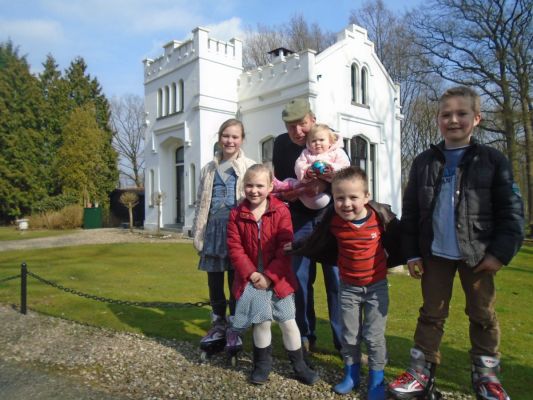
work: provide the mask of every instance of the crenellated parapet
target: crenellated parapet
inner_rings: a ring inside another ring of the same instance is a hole
[[[155,59],[147,59],[143,60],[144,68],[144,81],[147,83],[157,78],[177,69],[186,64],[199,59],[203,59],[225,64],[233,67],[242,68],[242,41],[238,39],[234,38],[228,41],[224,41],[209,37],[209,29],[201,27],[197,27],[192,32],[193,38],[182,42],[181,41],[173,40],[163,46],[164,54]]]
[[[240,75],[238,83],[239,97],[241,101],[254,97],[261,96],[267,96],[271,93],[276,93],[280,90],[289,87],[302,83],[313,82],[316,78],[313,73],[315,64],[315,58],[316,52],[313,50],[308,50],[303,52],[286,55],[281,53],[274,57],[271,63],[245,72]]]

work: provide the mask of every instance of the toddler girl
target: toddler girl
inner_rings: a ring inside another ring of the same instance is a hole
[[[288,191],[296,191],[302,203],[308,208],[316,210],[321,209],[328,205],[331,199],[331,194],[325,192],[315,195],[309,195],[306,191],[306,186],[305,184],[315,179],[322,179],[326,181],[331,182],[334,172],[346,167],[350,166],[350,161],[346,153],[342,148],[342,138],[338,137],[326,124],[316,124],[309,132],[306,139],[307,145],[295,163],[295,173],[298,179],[288,178],[283,181],[274,179],[274,192],[277,193]]]

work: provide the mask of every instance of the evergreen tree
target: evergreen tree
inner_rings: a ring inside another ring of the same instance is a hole
[[[64,78],[69,104],[71,110],[90,104],[94,110],[94,117],[96,122],[104,137],[104,145],[101,151],[101,155],[107,167],[105,169],[105,181],[104,186],[109,186],[111,191],[118,186],[118,178],[117,155],[112,145],[113,134],[110,128],[110,106],[97,79],[90,76],[87,72],[87,65],[82,57],[78,57],[70,64],[69,68],[65,71]],[[105,204],[108,202],[102,199],[101,201]]]
[[[68,121],[63,130],[63,144],[59,150],[56,165],[57,171],[65,194],[76,194],[85,207],[90,203],[98,202],[105,205],[108,201],[109,193],[116,187],[116,180],[110,179],[115,173],[109,169],[108,160],[109,156],[107,133],[98,126],[96,115],[96,107],[90,103],[88,103],[73,110]]]
[[[68,120],[69,114],[69,101],[66,83],[63,79],[53,56],[49,54],[43,64],[44,70],[39,76],[39,84],[43,101],[42,119],[43,123],[42,127],[45,140],[43,151],[45,154],[45,163],[42,167],[46,169],[48,196],[54,196],[60,194],[61,190],[57,174],[53,167],[53,161],[55,160],[57,151],[62,144],[62,128]]]
[[[32,203],[46,195],[46,186],[45,172],[41,167],[44,161],[45,156],[42,151],[44,140],[40,130],[42,122],[40,118],[42,103],[37,79],[31,75],[26,58],[18,55],[18,48],[14,47],[12,42],[0,43],[0,220],[5,222],[30,213]]]

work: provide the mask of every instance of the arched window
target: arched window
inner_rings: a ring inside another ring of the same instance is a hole
[[[185,216],[185,199],[184,164],[184,148],[185,147],[181,146],[176,149],[175,154],[176,181],[176,218],[175,220],[177,224],[183,224]]]
[[[355,136],[345,142],[345,149],[350,156],[351,161],[351,165],[359,166],[361,168],[367,173],[369,190],[375,200],[377,199],[376,184],[376,156],[377,148],[376,144],[370,143],[367,140],[360,136]]]
[[[163,102],[163,94],[162,89],[159,89],[157,93],[157,116],[158,118],[162,116]]]
[[[173,113],[177,112],[176,106],[177,108],[177,101],[176,103],[177,97],[177,90],[176,83],[173,82],[171,86],[170,107],[170,112]]]
[[[364,66],[361,71],[361,103],[366,105],[367,103],[368,105],[368,69]]]
[[[358,66],[354,63],[351,66],[351,102],[353,103],[357,103],[357,92],[358,80],[359,70]]]
[[[195,165],[191,162],[189,169],[189,186],[190,200],[190,204],[193,205],[195,204],[197,195],[196,190],[196,180]]]
[[[261,157],[262,163],[271,163],[273,158],[273,153],[274,139],[275,138],[271,137],[264,140],[261,144]]]
[[[183,80],[178,81],[177,96],[177,109],[176,107],[177,112],[183,112],[184,108],[184,84]]]
[[[354,136],[351,140],[350,148],[351,164],[360,167],[366,171],[367,169],[368,156],[367,147],[367,141],[363,138],[359,136]]]
[[[170,90],[168,86],[165,86],[164,97],[164,109],[163,116],[165,116],[169,115],[170,98],[169,94]]]

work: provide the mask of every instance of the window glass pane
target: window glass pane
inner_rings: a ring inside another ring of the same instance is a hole
[[[367,86],[368,72],[366,68],[362,68],[361,79],[361,95],[362,99],[361,100],[362,104],[367,104]]]
[[[359,136],[356,136],[351,139],[350,153],[352,164],[360,167],[366,171],[367,169],[367,141]]]
[[[177,148],[176,153],[175,160],[176,164],[185,162],[184,161],[184,149],[182,145],[181,147]]]
[[[273,157],[273,150],[274,140],[273,138],[269,138],[269,139],[263,142],[262,145],[262,153],[261,151],[262,159],[262,163],[264,163],[271,162]]]

